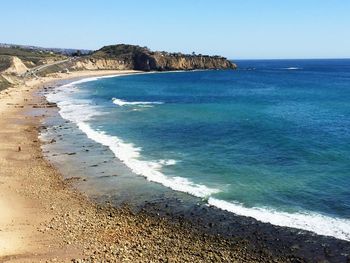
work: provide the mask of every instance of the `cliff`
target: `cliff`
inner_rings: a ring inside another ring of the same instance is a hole
[[[72,65],[71,69],[76,70],[124,70],[133,69],[133,64],[130,63],[130,61],[113,58],[105,58],[99,57],[101,58],[89,57],[91,56],[87,57],[84,57],[77,59],[73,66]]]
[[[190,70],[201,69],[236,69],[236,65],[223,57],[217,56],[193,55],[188,55],[180,53],[170,53],[166,52],[152,51],[147,48],[138,46],[121,44],[119,45],[106,46],[95,52],[90,56],[83,57],[77,60],[74,69],[132,69],[146,71]]]
[[[20,75],[26,72],[27,72],[28,68],[26,66],[22,61],[22,60],[15,56],[9,56],[8,59],[8,67],[2,72],[6,74]]]

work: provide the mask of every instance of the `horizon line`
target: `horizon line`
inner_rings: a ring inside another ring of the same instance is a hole
[[[300,58],[238,58],[232,59],[234,58],[228,58],[228,60],[242,61],[243,60],[348,60],[350,59],[350,55],[349,57],[318,57],[302,58],[298,57]]]
[[[308,57],[286,58],[280,57],[282,58],[267,58],[269,57],[263,58],[228,58],[230,57],[223,55],[219,55],[225,57],[229,60],[231,61],[248,60],[346,60],[350,59],[350,55],[349,57]],[[1,45],[22,46],[34,47],[38,48],[49,49],[58,49],[77,50],[92,51],[96,51],[100,49],[79,48],[57,47],[47,47],[39,45],[23,44],[16,44],[12,43],[0,42]],[[124,43],[119,43],[115,44],[108,44],[101,46],[101,48],[105,46],[122,44],[126,44]],[[128,44],[131,45],[136,45],[141,46],[140,44]]]

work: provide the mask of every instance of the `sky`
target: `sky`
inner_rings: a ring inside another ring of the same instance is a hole
[[[14,0],[10,1],[0,0],[1,15],[0,20],[0,43],[26,44],[47,47],[56,47],[98,50],[102,46],[120,43],[135,44],[148,47],[154,50],[189,53],[193,52],[212,55],[222,55],[231,59],[260,59],[307,58],[350,58],[350,0],[344,0],[153,0],[32,0]]]

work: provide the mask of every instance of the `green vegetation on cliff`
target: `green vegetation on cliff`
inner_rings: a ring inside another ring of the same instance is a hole
[[[134,55],[138,53],[143,53],[148,52],[149,54],[150,50],[148,48],[135,45],[120,44],[118,45],[113,45],[105,46],[100,49],[96,51],[92,54],[93,57],[112,58],[117,58],[123,56]]]
[[[5,70],[11,66],[11,61],[10,56],[4,55],[0,55],[0,72],[4,71]]]
[[[5,78],[0,75],[0,91],[5,89],[11,85]]]

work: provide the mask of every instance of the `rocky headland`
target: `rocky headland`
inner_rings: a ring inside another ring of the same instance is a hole
[[[129,69],[145,71],[160,71],[183,70],[214,69],[237,69],[236,65],[225,58],[220,56],[197,55],[193,54],[191,55],[179,53],[172,53],[161,51],[151,51],[149,48],[132,45],[119,44],[117,45],[106,46],[94,52],[89,56],[83,57],[77,60],[76,65],[72,68],[81,69]]]

